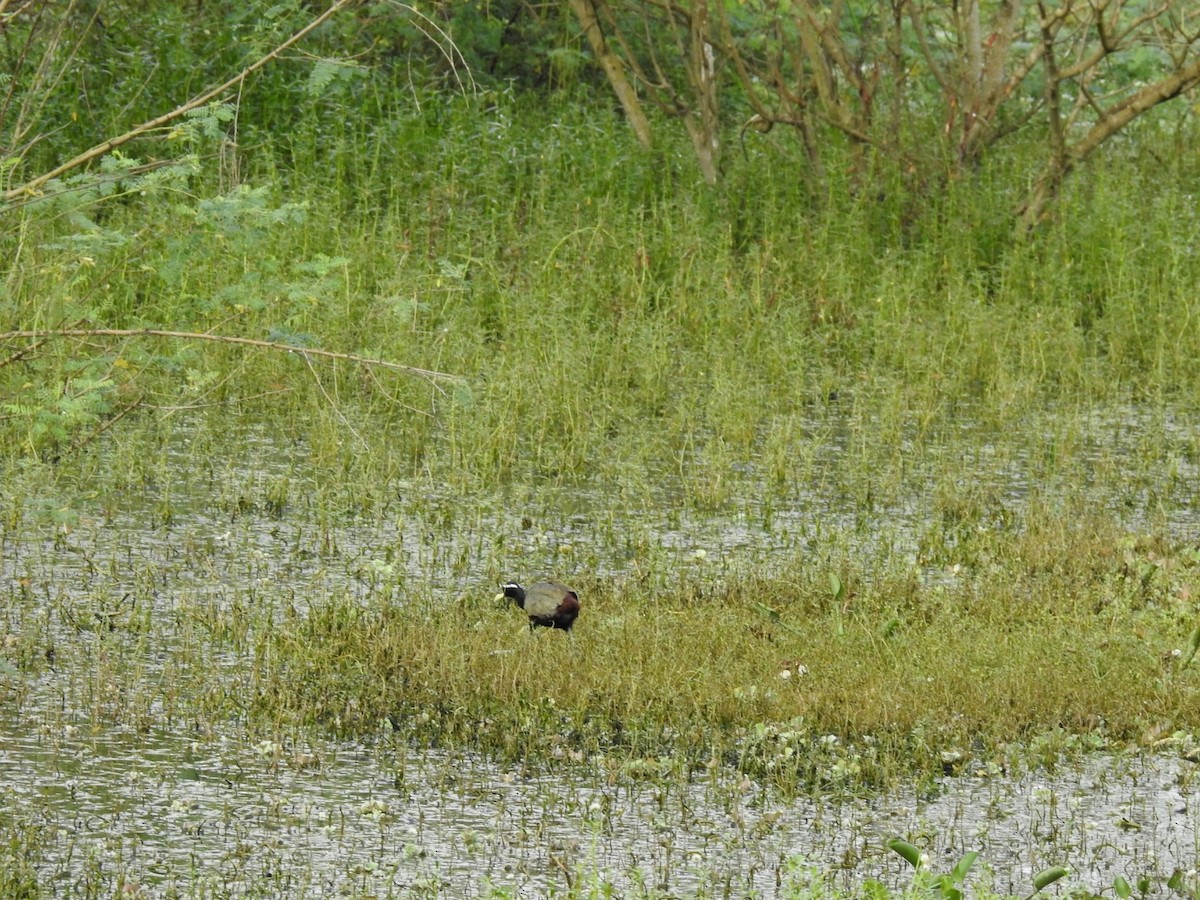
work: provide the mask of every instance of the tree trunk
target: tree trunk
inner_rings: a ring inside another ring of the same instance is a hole
[[[719,134],[719,113],[717,87],[717,61],[714,45],[709,41],[707,3],[701,0],[693,5],[689,25],[688,45],[689,49],[688,74],[696,101],[695,111],[685,116],[685,124],[693,143],[701,173],[706,183],[710,185],[716,184],[719,176],[720,149]]]
[[[620,57],[610,49],[601,28],[593,0],[569,0],[569,4],[584,31],[590,46],[623,108],[626,117],[638,140],[648,150],[653,144],[651,128],[632,85],[626,75],[624,66]]]
[[[1067,148],[1061,159],[1051,159],[1037,179],[1026,200],[1018,210],[1018,235],[1024,235],[1034,228],[1042,218],[1048,204],[1054,200],[1065,177],[1077,164],[1136,117],[1152,108],[1200,85],[1200,57],[1168,76],[1150,85],[1106,111],[1104,116],[1079,141]]]

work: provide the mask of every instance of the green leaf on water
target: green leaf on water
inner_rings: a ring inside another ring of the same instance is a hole
[[[974,864],[978,855],[978,851],[971,851],[964,855],[959,861],[951,872],[950,877],[956,884],[962,882]]]
[[[915,846],[905,841],[898,839],[892,839],[887,842],[888,848],[899,855],[915,868],[919,867],[921,859],[921,851]]]
[[[1118,875],[1114,880],[1113,885],[1114,894],[1121,900],[1125,900],[1132,895],[1132,889],[1127,880],[1123,877]]]
[[[1053,883],[1069,874],[1069,870],[1065,867],[1060,865],[1051,867],[1043,870],[1036,875],[1033,880],[1033,885],[1035,889],[1035,893],[1042,890]]]

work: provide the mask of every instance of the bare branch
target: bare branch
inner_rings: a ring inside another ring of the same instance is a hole
[[[1106,116],[1092,127],[1084,138],[1071,147],[1071,155],[1076,160],[1080,160],[1135,118],[1150,109],[1200,85],[1200,58],[1196,58],[1188,65],[1139,91],[1109,109]]]
[[[1070,146],[1062,161],[1051,161],[1043,170],[1025,202],[1018,211],[1019,217],[1018,234],[1026,234],[1041,220],[1050,201],[1055,197],[1064,176],[1105,141],[1117,133],[1133,119],[1154,107],[1200,85],[1200,59],[1195,59],[1189,65],[1150,85],[1105,111],[1103,116],[1081,140]]]
[[[117,137],[111,138],[20,186],[7,190],[3,195],[5,201],[11,201],[23,195],[36,191],[49,181],[63,174],[105,154],[139,136],[155,129],[216,98],[274,59],[285,50],[302,39],[334,15],[358,0],[336,0],[327,10],[287,40],[224,83],[190,100],[168,113],[148,121]]]
[[[928,40],[928,31],[919,2],[914,2],[909,5],[911,18],[925,62],[934,78],[947,97],[953,97],[956,93],[935,57]]]
[[[461,382],[466,380],[461,376],[345,353],[297,346],[279,342],[199,332],[191,332],[146,328],[139,329],[69,328],[65,329],[23,330],[0,333],[0,341],[18,340],[22,339],[42,341],[49,339],[75,337],[116,337],[120,338],[149,337],[205,341],[246,346],[312,357],[353,362],[362,365],[402,372],[434,381],[438,380]]]
[[[1144,25],[1160,16],[1172,5],[1168,2],[1136,18],[1118,35],[1110,35],[1103,24],[1103,15],[1097,15],[1097,27],[1100,39],[1100,46],[1094,52],[1070,66],[1063,69],[1058,75],[1062,79],[1073,78],[1094,67],[1107,56],[1124,49],[1126,39]]]
[[[1046,74],[1045,85],[1045,99],[1048,115],[1048,120],[1052,158],[1051,165],[1055,170],[1065,171],[1066,159],[1066,152],[1061,109],[1061,100],[1059,88],[1060,80],[1058,74],[1054,43],[1054,33],[1051,27],[1051,21],[1045,10],[1044,5],[1039,1],[1038,6],[1042,20],[1040,25]]]

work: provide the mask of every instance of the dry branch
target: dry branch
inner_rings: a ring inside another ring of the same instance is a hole
[[[303,38],[338,12],[358,0],[336,0],[327,10],[287,40],[224,83],[197,96],[172,111],[141,124],[120,136],[108,139],[51,170],[3,193],[5,201],[10,202],[22,196],[36,191],[49,181],[63,174],[105,154],[139,136],[162,126],[219,96],[274,59],[282,52]]]
[[[48,339],[76,337],[115,337],[122,338],[145,337],[157,337],[186,340],[198,340],[246,346],[314,357],[352,362],[363,365],[403,372],[430,380],[463,381],[461,376],[350,354],[235,336],[145,328],[135,329],[71,328],[67,329],[27,330],[0,333],[0,341],[24,339],[44,341]]]
[[[1194,59],[1187,65],[1167,76],[1144,87],[1136,93],[1102,111],[1103,115],[1080,140],[1064,148],[1062,158],[1055,157],[1048,161],[1026,200],[1018,210],[1018,236],[1026,235],[1042,218],[1048,205],[1055,197],[1064,177],[1080,162],[1139,115],[1154,107],[1200,86],[1200,59]]]

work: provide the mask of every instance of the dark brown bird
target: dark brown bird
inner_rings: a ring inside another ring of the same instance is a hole
[[[513,601],[528,614],[531,632],[535,626],[563,630],[569,633],[580,611],[579,599],[575,591],[557,582],[541,582],[533,584],[527,589],[514,582],[502,585],[503,596]]]

